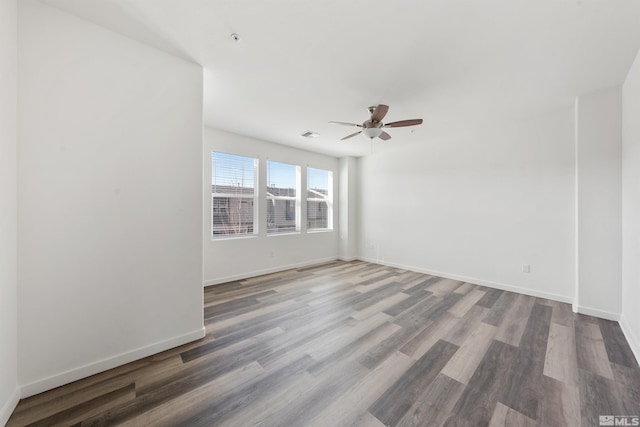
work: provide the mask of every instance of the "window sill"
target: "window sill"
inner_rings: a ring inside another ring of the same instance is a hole
[[[260,236],[257,234],[253,234],[249,235],[232,235],[216,237],[213,237],[209,240],[213,241],[211,242],[220,241],[239,240],[252,239],[258,238]]]
[[[330,233],[334,231],[333,229],[313,229],[311,230],[307,230],[307,234],[315,234]]]
[[[295,235],[299,235],[301,234],[300,231],[284,231],[282,232],[277,232],[267,233],[267,237],[280,236]]]

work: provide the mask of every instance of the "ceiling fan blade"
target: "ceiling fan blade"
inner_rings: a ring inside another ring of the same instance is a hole
[[[423,119],[413,119],[409,120],[405,120],[388,123],[385,124],[384,127],[403,127],[408,126],[419,125],[423,123]]]
[[[384,118],[387,113],[389,108],[388,106],[383,104],[380,104],[375,107],[375,109],[372,114],[371,119],[372,121],[376,122],[380,122]]]
[[[361,131],[357,131],[359,132],[356,132],[345,137],[341,138],[341,140],[345,140],[353,137],[360,134],[361,133],[363,132]]]
[[[345,122],[331,121],[327,123],[341,125],[345,126],[356,127],[362,127],[362,125],[358,124],[351,123]]]
[[[391,139],[391,136],[387,133],[383,131],[379,136],[379,138],[386,141],[387,140]]]

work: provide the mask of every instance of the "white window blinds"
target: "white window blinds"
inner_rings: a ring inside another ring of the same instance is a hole
[[[308,168],[307,191],[307,230],[329,230],[333,228],[333,187],[332,172],[324,170],[312,168]]]
[[[267,161],[267,234],[295,232],[300,230],[299,216],[300,204],[300,167],[298,166],[275,162],[271,161]]]
[[[216,238],[257,234],[257,195],[256,188],[258,160],[254,158],[217,152],[212,152],[212,237]]]

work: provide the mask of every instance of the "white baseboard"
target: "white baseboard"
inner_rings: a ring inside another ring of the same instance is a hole
[[[619,322],[623,333],[628,342],[637,362],[640,364],[640,338],[635,334],[630,326],[626,317],[622,315]]]
[[[354,256],[350,257],[340,256],[337,258],[342,261],[349,262],[354,261],[359,259],[358,257]]]
[[[592,308],[581,306],[577,306],[577,312],[581,314],[588,315],[614,321],[620,321],[620,314]]]
[[[291,269],[303,267],[337,260],[336,256],[327,258],[317,259],[303,262],[272,267],[266,269],[256,270],[235,275],[205,280],[203,283],[203,287],[230,282],[254,277],[266,274],[275,273]]]
[[[196,340],[205,337],[206,331],[203,326],[201,329],[191,332],[140,348],[117,355],[70,370],[39,380],[20,386],[20,396],[23,398],[31,396],[72,382],[125,364]]]
[[[359,257],[358,259],[369,262],[388,266],[444,278],[461,281],[474,284],[502,290],[538,297],[570,304],[574,302],[573,298],[566,296],[543,292],[531,289],[520,287],[494,282],[438,271],[426,269],[394,263],[386,262],[382,262],[364,257]]]
[[[20,389],[16,386],[13,392],[7,401],[0,410],[0,426],[4,426],[7,422],[15,409],[20,399]]]

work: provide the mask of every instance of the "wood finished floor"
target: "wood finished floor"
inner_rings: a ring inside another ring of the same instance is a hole
[[[258,424],[268,426],[598,426],[598,415],[640,415],[640,369],[617,323],[572,313],[570,305],[368,263],[339,261],[205,288],[206,338],[21,401],[7,425],[144,426],[249,426]]]

